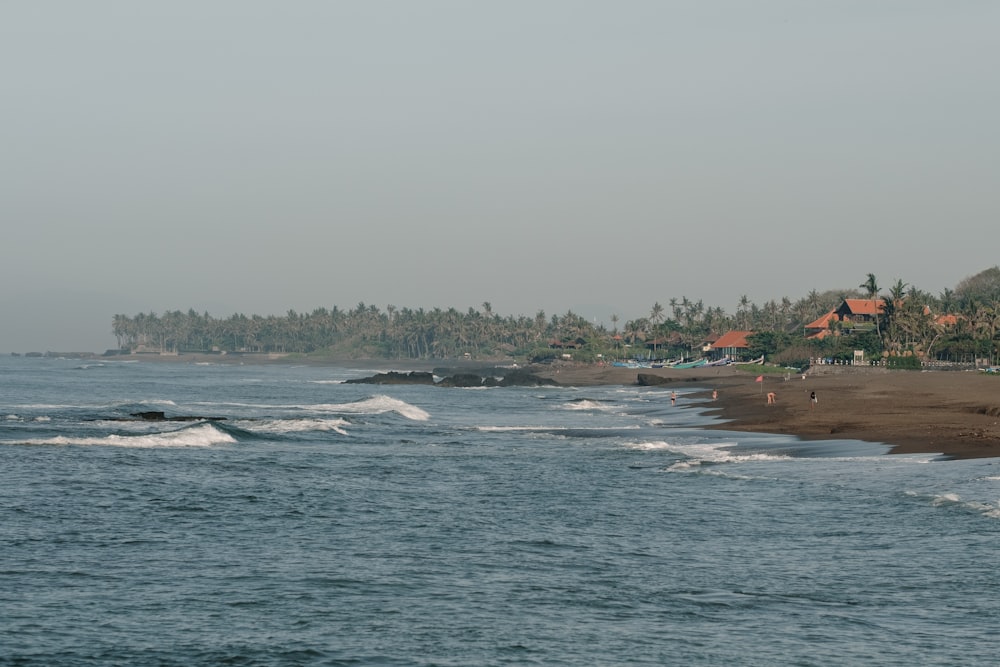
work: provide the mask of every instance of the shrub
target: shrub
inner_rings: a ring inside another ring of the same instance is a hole
[[[921,362],[919,358],[915,356],[891,356],[886,359],[886,365],[888,368],[904,370],[918,370],[922,368]]]

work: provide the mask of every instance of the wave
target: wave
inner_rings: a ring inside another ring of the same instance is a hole
[[[974,500],[963,500],[959,494],[951,492],[947,493],[929,494],[907,491],[906,495],[913,497],[928,499],[933,507],[954,507],[979,514],[985,517],[995,519],[1000,519],[1000,503],[996,504]]]
[[[343,427],[352,423],[344,419],[314,419],[291,419],[262,421],[253,423],[253,432],[279,435],[296,433],[332,431],[342,435],[349,435]]]
[[[136,435],[123,435],[113,434],[105,436],[59,436],[48,438],[25,440],[18,444],[45,446],[106,446],[140,448],[175,447],[206,447],[223,444],[232,444],[238,442],[234,437],[210,424],[202,424],[173,431]]]
[[[413,421],[425,421],[429,419],[430,414],[418,407],[386,395],[377,395],[346,404],[321,404],[308,407],[311,409],[328,412],[354,414],[381,414],[389,412],[393,412]]]
[[[580,441],[594,439],[623,438],[630,437],[634,431],[639,429],[639,425],[613,426],[609,427],[567,426],[511,426],[479,425],[466,428],[483,433],[508,434],[523,434],[528,437],[532,437],[540,435],[551,436],[556,438]]]
[[[670,465],[667,469],[671,471],[685,471],[699,468],[705,465],[767,461],[785,461],[793,459],[786,455],[756,451],[743,453],[735,449],[737,443],[712,443],[680,444],[663,441],[645,441],[626,444],[626,447],[639,450],[663,450],[686,457]]]
[[[616,406],[596,399],[582,398],[575,399],[563,405],[562,409],[574,411],[608,411],[620,409],[620,406]]]

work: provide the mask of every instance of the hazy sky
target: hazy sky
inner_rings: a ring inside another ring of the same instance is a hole
[[[501,315],[573,312],[603,321],[646,316],[654,302],[685,296],[734,312],[741,294],[757,302],[858,285],[873,271],[885,287],[898,278],[935,294],[1000,261],[1000,78],[1000,2],[967,0],[471,1],[74,1],[25,0],[0,3],[0,282],[0,351],[101,351],[112,346],[111,315],[193,308],[221,316],[357,305],[477,308],[486,300]]]

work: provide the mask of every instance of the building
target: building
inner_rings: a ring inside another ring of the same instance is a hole
[[[834,312],[841,323],[841,329],[847,332],[858,332],[876,328],[878,318],[882,316],[884,309],[884,299],[845,299],[842,303]]]
[[[745,360],[749,355],[749,344],[746,337],[753,335],[754,331],[729,331],[718,338],[710,347],[710,356],[716,359],[727,357],[734,360]]]

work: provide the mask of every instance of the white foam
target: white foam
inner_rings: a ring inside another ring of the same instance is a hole
[[[141,448],[170,447],[206,447],[214,445],[236,443],[233,437],[209,424],[197,426],[173,431],[131,436],[113,435],[98,437],[72,437],[60,436],[44,439],[27,440],[22,444],[35,445],[66,445],[107,446]]]
[[[673,451],[670,445],[664,441],[655,441],[653,442],[630,443],[626,446],[631,449],[635,449],[644,451],[657,450],[668,450]]]
[[[275,434],[281,434],[320,431],[332,431],[347,436],[347,432],[343,427],[351,424],[347,420],[341,419],[293,419],[289,420],[278,420],[253,423],[253,431]]]
[[[484,426],[475,426],[474,430],[485,432],[493,432],[546,431],[568,430],[563,427],[524,426]]]
[[[587,399],[586,399],[564,404],[562,409],[574,411],[590,411],[594,410],[605,411],[609,411],[616,409],[615,406]]]
[[[487,425],[479,425],[472,428],[475,430],[485,432],[537,432],[550,433],[567,432],[572,431],[577,433],[582,432],[616,431],[631,430],[637,430],[641,427],[637,425],[631,425],[619,427],[577,427],[555,426],[509,426]]]
[[[705,464],[739,463],[768,461],[787,461],[792,459],[785,455],[762,452],[741,452],[734,449],[735,443],[713,443],[683,444],[671,443],[663,441],[630,443],[626,446],[632,449],[643,450],[663,450],[682,455],[687,458],[669,465],[668,470],[681,471],[699,467]]]
[[[312,409],[329,412],[355,414],[382,414],[388,412],[394,412],[406,418],[416,421],[426,421],[431,416],[426,411],[400,400],[384,395],[376,395],[367,399],[345,404],[323,404],[311,406]]]
[[[913,497],[918,497],[929,498],[932,506],[937,507],[959,507],[967,509],[980,514],[987,518],[1000,519],[1000,502],[993,504],[987,502],[975,500],[963,500],[960,494],[954,492],[934,494],[927,494],[910,491],[905,491],[906,495]]]
[[[956,504],[961,502],[961,497],[955,493],[947,493],[943,494],[939,494],[932,497],[932,504],[936,506],[951,504]]]

